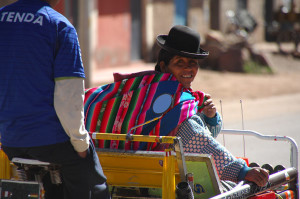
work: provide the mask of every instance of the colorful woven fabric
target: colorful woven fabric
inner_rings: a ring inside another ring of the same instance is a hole
[[[194,92],[189,89],[184,89],[182,85],[177,81],[173,75],[166,73],[159,74],[145,75],[123,80],[118,82],[86,90],[84,105],[86,129],[91,133],[95,132],[106,133],[127,134],[131,128],[144,123],[160,116],[163,116],[158,120],[154,121],[133,130],[129,133],[139,135],[147,135],[166,136],[174,129],[185,120],[203,109],[204,93],[200,92]],[[101,148],[143,150],[150,150],[156,145],[147,145],[147,143],[132,142],[128,142],[112,140],[94,140],[95,146]],[[172,102],[168,110],[163,113],[155,113],[153,110],[153,104],[158,97],[165,94],[172,96]]]

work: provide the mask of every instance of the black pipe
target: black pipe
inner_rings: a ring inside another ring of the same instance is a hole
[[[194,199],[193,191],[188,182],[183,182],[185,181],[178,183],[176,187],[176,191],[177,199]]]

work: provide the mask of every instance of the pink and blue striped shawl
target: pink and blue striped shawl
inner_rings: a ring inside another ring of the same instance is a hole
[[[193,115],[198,111],[202,110],[205,98],[203,92],[194,92],[190,89],[185,89],[176,79],[173,75],[166,73],[158,73],[160,74],[144,75],[105,85],[98,87],[87,89],[85,93],[84,109],[86,129],[91,133],[95,132],[106,133],[126,134],[133,127],[160,116],[153,111],[153,103],[157,97],[163,94],[168,94],[172,96],[172,105],[163,115],[160,119],[138,128],[132,131],[131,134],[142,135],[147,135],[166,136],[174,129],[185,120]],[[150,145],[146,143],[138,142],[127,142],[111,140],[94,140],[95,146],[101,148],[141,150],[151,150],[155,145]]]

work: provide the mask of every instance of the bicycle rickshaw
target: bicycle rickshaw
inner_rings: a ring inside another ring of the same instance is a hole
[[[169,136],[168,133],[182,121],[194,113],[197,109],[201,109],[202,103],[195,103],[195,97],[187,94],[182,94],[182,87],[171,74],[153,74],[126,79],[110,84],[86,90],[85,109],[86,127],[94,141],[100,161],[112,192],[113,198],[176,198],[202,198],[299,198],[297,162],[298,152],[297,144],[292,138],[275,136],[277,140],[287,141],[291,142],[291,167],[280,170],[270,176],[269,181],[263,188],[254,184],[242,182],[230,191],[224,192],[211,155],[184,153],[180,137]],[[17,176],[11,174],[11,163],[4,156],[2,151],[1,162],[1,173],[2,183],[1,198],[13,198],[16,193],[21,190],[27,198],[42,198],[41,184],[37,182],[25,182],[23,178],[11,179]],[[15,162],[24,168],[38,165],[44,171],[50,168],[51,164],[37,161],[29,162],[21,159]],[[246,134],[266,139],[274,140],[274,136],[265,136],[253,131],[222,130],[223,133],[236,134]],[[190,107],[188,113],[180,114],[177,119],[170,122],[169,115],[173,116],[181,112],[182,105]],[[168,146],[162,151],[155,151],[151,150],[158,143]],[[150,150],[140,150],[141,145]],[[42,174],[36,172],[37,176]]]

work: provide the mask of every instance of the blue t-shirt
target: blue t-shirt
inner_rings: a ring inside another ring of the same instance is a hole
[[[54,98],[55,78],[64,77],[85,77],[80,52],[80,48],[76,31],[70,22],[63,16],[54,10],[45,2],[38,0],[21,0],[13,4],[7,6],[0,9],[0,125],[1,141],[4,146],[15,147],[27,147],[48,145],[67,141],[69,138],[65,132],[58,118],[54,108]]]

